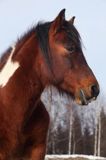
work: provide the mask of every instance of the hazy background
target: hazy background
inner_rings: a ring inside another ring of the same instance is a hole
[[[105,86],[106,78],[106,0],[57,0],[51,0],[53,1],[45,0],[38,0],[40,1],[34,0],[0,0],[0,53],[1,53],[10,45],[22,34],[31,26],[35,24],[40,20],[44,20],[46,21],[53,20],[57,15],[61,9],[66,8],[66,18],[70,20],[71,16],[76,16],[75,25],[80,33],[83,41],[84,46],[83,50],[86,58],[90,66],[94,72],[101,86],[101,87],[104,91],[106,94],[106,84]]]

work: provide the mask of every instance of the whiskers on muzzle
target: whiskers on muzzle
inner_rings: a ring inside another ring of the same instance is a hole
[[[81,89],[80,92],[80,98],[82,105],[88,105],[88,102],[85,95],[84,91]]]
[[[99,88],[97,88],[94,86],[92,86],[91,91],[91,96],[89,97],[86,95],[83,89],[81,89],[79,94],[82,106],[83,105],[88,105],[91,101],[96,100],[97,97],[99,93]]]

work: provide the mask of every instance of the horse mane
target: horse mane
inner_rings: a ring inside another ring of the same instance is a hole
[[[81,51],[82,45],[82,41],[80,35],[78,31],[74,25],[69,23],[66,21],[65,22],[63,26],[63,30],[64,29],[67,35],[68,39],[70,43],[74,43],[76,45],[77,49],[80,49]],[[60,27],[60,29],[61,29],[61,28]]]
[[[2,69],[6,62],[12,50],[12,48],[10,46],[2,55],[0,58],[0,71]]]
[[[39,42],[39,46],[46,61],[46,62],[51,69],[52,60],[50,52],[49,41],[49,37],[48,35],[50,26],[52,22],[43,22],[45,23],[39,22],[38,24],[34,26],[26,32],[19,38],[18,39],[15,44],[16,44],[16,48],[15,53],[16,55],[20,49],[24,44],[30,37],[31,35],[35,34],[35,37],[36,35]],[[77,47],[81,49],[81,39],[79,34],[77,30],[74,26],[70,24],[66,21],[65,22],[62,28],[60,26],[60,30],[63,30],[64,29],[67,34],[67,36],[69,40],[70,41],[75,43]],[[11,53],[12,47],[9,47],[2,55],[0,59],[0,69],[3,67],[6,62],[9,55]],[[59,30],[58,31],[59,33]]]
[[[36,25],[36,30],[37,38],[39,42],[39,45],[41,49],[42,53],[44,56],[49,67],[51,68],[52,64],[50,51],[49,40],[49,35],[48,34],[51,23],[52,22],[48,22],[44,23],[38,23],[37,27]]]

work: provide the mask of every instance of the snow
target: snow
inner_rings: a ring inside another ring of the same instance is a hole
[[[58,159],[56,158],[63,160],[61,159],[74,158],[86,158],[90,160],[106,160],[106,158],[102,157],[99,157],[91,155],[46,155],[46,160],[52,159],[56,160],[54,159]]]

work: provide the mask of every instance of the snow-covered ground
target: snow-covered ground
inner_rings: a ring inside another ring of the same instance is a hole
[[[102,157],[91,156],[85,155],[46,155],[46,159],[44,160],[73,160],[71,159],[80,160],[106,160],[106,158]]]

